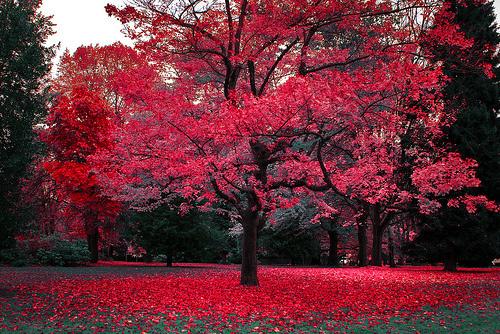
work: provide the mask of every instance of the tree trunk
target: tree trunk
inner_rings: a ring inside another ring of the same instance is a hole
[[[372,224],[372,259],[371,264],[375,266],[382,266],[382,244],[384,229],[381,219],[380,208],[378,204],[370,205],[370,217]]]
[[[173,256],[171,252],[168,252],[167,257],[167,261],[166,263],[167,267],[172,267],[173,265]]]
[[[373,235],[372,256],[372,265],[377,266],[382,266],[382,240],[383,234],[380,229],[380,227],[375,227],[374,225],[373,230]]]
[[[452,249],[445,255],[444,264],[444,270],[450,272],[456,272],[457,270],[457,259],[456,252]]]
[[[389,264],[391,268],[395,268],[396,266],[394,252],[394,242],[391,229],[390,226],[387,230],[388,241],[389,259]]]
[[[257,269],[257,241],[258,219],[257,213],[253,213],[248,216],[244,217],[242,222],[243,228],[242,256],[241,273],[240,284],[248,286],[258,286]]]
[[[329,239],[329,248],[328,265],[331,266],[337,267],[339,266],[338,247],[338,235],[337,231],[333,230],[335,231],[328,231]]]
[[[98,262],[99,257],[98,252],[98,247],[99,235],[98,228],[96,227],[87,232],[87,237],[88,247],[91,257],[90,259],[92,263],[94,263]]]
[[[358,266],[362,267],[367,265],[368,264],[367,257],[367,228],[366,224],[363,222],[359,224],[358,225],[358,242],[359,246],[358,255]]]

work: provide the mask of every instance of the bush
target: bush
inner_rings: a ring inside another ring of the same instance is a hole
[[[18,250],[16,249],[8,248],[10,249],[6,249],[0,250],[0,262],[5,263],[12,263],[18,256]]]
[[[38,263],[44,265],[48,265],[63,266],[64,262],[61,255],[51,250],[41,248],[43,249],[38,249],[36,253],[36,258]]]
[[[0,263],[4,263],[12,265],[17,267],[21,266],[25,266],[34,262],[34,259],[22,249],[18,248],[11,248],[7,249],[0,250]]]
[[[15,248],[0,250],[0,262],[15,266],[22,266],[32,264],[63,266],[68,266],[81,264],[90,261],[90,253],[87,247],[87,243],[83,240],[66,240],[57,235],[47,237],[18,240]]]
[[[153,257],[153,262],[166,263],[167,261],[167,256],[163,254],[159,254],[159,255]]]
[[[47,265],[66,266],[75,265],[87,262],[90,260],[90,254],[86,242],[82,240],[72,240],[74,241],[60,239],[56,239],[49,249],[42,248],[38,249],[36,254],[36,258],[40,264]]]

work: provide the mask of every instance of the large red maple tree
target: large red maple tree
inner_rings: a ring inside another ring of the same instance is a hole
[[[146,80],[139,70],[120,81],[121,93],[130,110],[122,124],[113,134],[114,150],[102,150],[93,156],[100,180],[113,197],[134,202],[143,209],[169,199],[167,195],[176,192],[187,198],[204,198],[211,202],[221,200],[234,207],[243,229],[241,285],[258,285],[256,245],[258,231],[277,207],[289,205],[293,198],[307,196],[314,199],[326,215],[336,214],[336,209],[327,203],[325,192],[342,199],[352,207],[369,212],[373,224],[385,224],[381,220],[410,202],[418,200],[420,209],[430,211],[435,203],[430,195],[477,185],[472,162],[450,154],[448,149],[434,144],[434,140],[442,135],[441,128],[453,119],[453,111],[444,111],[440,93],[444,79],[439,65],[428,62],[420,44],[432,31],[431,27],[444,3],[424,0],[390,1],[312,1],[300,0],[276,1],[173,1],[135,0],[121,10],[108,4],[107,12],[121,20],[138,49],[145,53],[159,74]],[[446,20],[442,20],[439,31],[432,33],[440,43],[455,43],[466,49],[468,41]],[[467,172],[466,177],[454,179],[451,168]],[[456,180],[447,188],[439,188],[439,180]],[[402,142],[413,127],[410,145],[403,147]],[[402,177],[416,181],[402,186]],[[410,172],[399,173],[400,168]]]

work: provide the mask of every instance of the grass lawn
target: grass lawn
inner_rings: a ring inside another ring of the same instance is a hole
[[[167,332],[206,333],[253,333],[284,332],[307,333],[416,333],[498,333],[500,329],[500,271],[495,269],[469,269],[454,273],[445,273],[439,268],[430,267],[376,268],[287,268],[263,267],[259,269],[260,287],[242,287],[238,285],[238,266],[184,264],[171,268],[139,264],[124,266],[103,262],[100,266],[71,268],[37,267],[16,268],[0,267],[0,332],[48,333],[84,332],[163,333]]]

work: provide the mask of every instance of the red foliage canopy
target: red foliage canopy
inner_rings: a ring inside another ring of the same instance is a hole
[[[311,1],[301,0],[277,1],[188,1],[168,2],[136,0],[122,10],[108,4],[107,12],[119,18],[158,72],[156,76],[151,73],[149,64],[124,76],[118,88],[128,107],[122,124],[113,134],[116,150],[101,149],[93,158],[101,181],[115,198],[131,201],[144,208],[168,199],[169,193],[176,192],[188,198],[222,199],[233,206],[241,218],[244,232],[243,283],[256,284],[256,271],[245,272],[245,268],[255,266],[255,234],[276,208],[288,204],[291,197],[309,196],[326,208],[325,191],[339,196],[352,205],[362,204],[373,208],[372,212],[394,212],[418,203],[421,212],[431,212],[440,206],[438,196],[477,186],[473,161],[463,159],[440,144],[444,128],[453,122],[456,110],[443,110],[441,87],[446,80],[438,64],[430,62],[423,46],[430,41],[467,49],[472,44],[451,22],[446,4],[419,0],[408,0],[395,4],[391,1]],[[456,199],[467,201],[467,195]]]
[[[113,148],[112,133],[120,121],[120,113],[125,112],[122,99],[116,88],[120,81],[119,77],[123,71],[130,72],[144,63],[135,51],[120,44],[104,47],[81,47],[72,55],[66,52],[61,61],[58,78],[54,81],[53,90],[56,95],[55,102],[47,119],[47,128],[41,132],[41,139],[49,146],[49,155],[42,164],[56,182],[58,196],[65,205],[62,206],[66,219],[70,224],[83,222],[87,233],[106,221],[114,221],[121,208],[121,204],[102,193],[102,188],[98,181],[89,157],[100,150]]]

